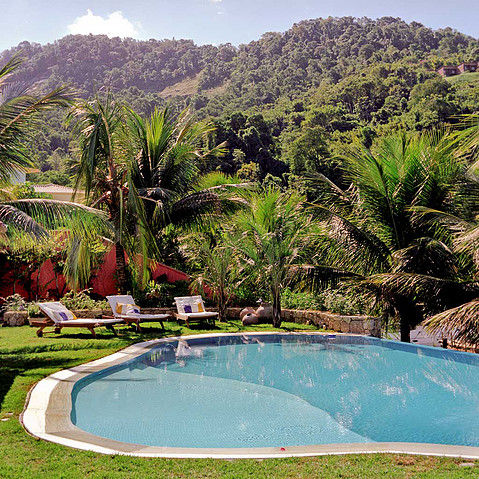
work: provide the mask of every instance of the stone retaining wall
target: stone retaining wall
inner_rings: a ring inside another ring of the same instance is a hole
[[[293,322],[300,324],[311,324],[338,332],[369,335],[371,336],[380,337],[381,333],[381,322],[379,318],[364,316],[350,316],[340,315],[328,312],[318,311],[302,310],[282,309],[282,318],[284,321]],[[232,307],[227,310],[228,317],[235,319],[239,319],[239,313],[243,308]]]
[[[352,316],[340,315],[322,311],[292,310],[286,309],[281,311],[283,320],[293,322],[314,324],[320,327],[324,326],[328,329],[338,332],[346,333],[361,334],[378,337],[381,337],[381,322],[379,318],[364,316]]]

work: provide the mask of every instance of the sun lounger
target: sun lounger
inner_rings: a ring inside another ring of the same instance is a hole
[[[114,324],[122,323],[124,321],[117,319],[100,319],[78,318],[62,304],[59,302],[47,302],[45,303],[38,303],[39,308],[47,315],[47,319],[43,320],[34,319],[30,320],[30,325],[39,327],[37,334],[38,337],[42,337],[44,329],[49,326],[54,326],[55,330],[55,333],[60,333],[62,329],[67,327],[84,328],[88,329],[92,333],[92,337],[96,337],[95,328],[100,327],[105,327],[110,330],[116,335],[116,331],[113,327]]]
[[[189,296],[185,297],[174,297],[178,312],[175,315],[176,319],[185,321],[188,327],[190,327],[190,323],[194,321],[199,322],[203,322],[204,321],[210,323],[214,326],[218,313],[206,310],[201,296]]]
[[[106,296],[112,310],[114,318],[122,319],[128,324],[136,324],[137,331],[141,331],[140,322],[159,322],[164,330],[163,320],[167,319],[171,315],[165,314],[144,314],[140,312],[140,308],[136,305],[132,295],[115,295],[113,296]]]

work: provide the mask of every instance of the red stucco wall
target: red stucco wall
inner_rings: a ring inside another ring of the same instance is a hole
[[[103,296],[116,293],[117,291],[114,274],[115,270],[115,252],[113,248],[105,257],[104,262],[100,268],[95,272],[89,285],[92,289],[92,292],[98,295]],[[39,298],[55,298],[57,289],[52,262],[49,260],[43,264],[38,272],[33,274],[33,285],[32,290],[39,293]],[[13,273],[7,263],[0,263],[0,297],[6,297],[13,294]],[[175,282],[181,280],[189,280],[188,275],[178,270],[159,263],[156,267],[152,275],[154,279],[164,275],[168,282]],[[65,284],[65,280],[63,275],[58,275],[58,282],[59,290],[66,292],[68,289]],[[25,297],[29,294],[22,286],[19,280],[16,286],[16,293],[20,294]]]

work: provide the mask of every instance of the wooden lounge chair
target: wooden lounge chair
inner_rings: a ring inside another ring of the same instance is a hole
[[[123,320],[128,324],[135,324],[137,331],[141,331],[140,322],[159,322],[163,330],[164,328],[163,320],[167,319],[170,315],[168,314],[154,314],[132,313],[125,314],[121,313],[119,306],[124,305],[128,305],[133,306],[139,309],[135,304],[134,298],[130,295],[116,295],[112,296],[106,296],[113,313],[113,317]]]
[[[103,319],[77,318],[63,305],[59,302],[48,302],[44,303],[38,303],[39,308],[47,315],[47,319],[43,320],[31,319],[29,325],[39,327],[36,333],[38,337],[42,337],[44,329],[49,326],[54,326],[54,333],[60,333],[62,329],[67,327],[84,328],[88,329],[92,333],[92,337],[96,337],[95,328],[100,327],[105,327],[110,330],[116,335],[116,331],[113,327],[114,324],[122,323],[124,321],[117,319]]]
[[[174,297],[178,313],[175,313],[175,319],[185,321],[189,328],[192,321],[201,322],[206,321],[204,322],[211,323],[214,327],[218,312],[206,311],[206,310],[201,296],[189,296],[185,297]]]

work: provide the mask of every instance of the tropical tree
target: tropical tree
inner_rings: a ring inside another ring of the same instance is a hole
[[[20,85],[12,80],[12,76],[22,62],[18,57],[14,57],[0,69],[0,238],[8,254],[12,255],[19,244],[32,241],[32,235],[39,250],[45,246],[39,244],[40,241],[52,241],[51,234],[52,230],[65,230],[53,233],[58,237],[57,248],[71,250],[75,243],[86,237],[96,230],[103,231],[106,225],[102,214],[98,211],[83,205],[71,202],[32,197],[32,191],[24,188],[12,188],[11,179],[15,173],[33,165],[28,151],[27,142],[32,136],[38,124],[39,115],[43,112],[71,105],[71,94],[66,87],[61,87],[44,94],[37,93],[38,87]]]
[[[130,110],[130,132],[134,147],[137,152],[131,165],[131,179],[137,193],[144,203],[149,226],[156,234],[159,241],[161,235],[168,226],[182,227],[201,224],[219,216],[234,205],[234,201],[228,201],[227,192],[232,192],[241,185],[238,179],[216,172],[205,174],[208,160],[223,154],[225,144],[209,147],[209,138],[215,127],[207,122],[195,122],[187,109],[176,117],[166,108],[161,110],[157,109],[145,120]]]
[[[18,57],[13,57],[0,68],[0,227],[3,232],[6,226],[25,231],[38,237],[45,236],[48,228],[54,224],[58,225],[67,221],[73,211],[79,212],[82,208],[74,204],[42,199],[26,199],[18,200],[9,190],[14,172],[23,171],[33,165],[26,146],[27,141],[31,136],[36,126],[40,113],[67,106],[71,103],[71,94],[66,87],[60,87],[44,94],[38,94],[32,85],[19,84],[12,80],[12,76],[23,61]],[[88,208],[82,210],[88,213]]]
[[[245,208],[232,217],[232,228],[235,238],[232,244],[242,259],[246,274],[254,275],[258,282],[266,284],[269,290],[273,309],[273,325],[278,328],[281,324],[281,297],[283,288],[290,283],[298,272],[297,268],[303,264],[304,255],[307,247],[315,238],[313,222],[311,216],[305,209],[304,198],[293,192],[282,192],[275,188],[270,188],[262,192],[251,192],[244,195],[246,200]]]
[[[17,56],[10,60],[0,68],[0,181],[8,183],[16,169],[24,169],[32,165],[24,144],[31,134],[40,112],[48,111],[55,108],[67,106],[71,100],[66,88],[60,87],[43,95],[33,94],[33,86],[26,86],[12,81],[12,76],[23,61]]]
[[[207,139],[212,129],[209,124],[194,122],[186,111],[174,118],[167,109],[157,110],[146,120],[117,102],[108,94],[106,98],[80,102],[73,107],[69,119],[73,124],[80,140],[80,155],[76,187],[84,186],[87,199],[92,206],[106,211],[114,232],[113,242],[116,254],[116,272],[119,291],[127,290],[127,267],[125,252],[131,257],[141,252],[145,273],[149,258],[161,259],[162,234],[168,226],[185,226],[209,216],[220,214],[222,185],[217,182],[212,186],[206,183],[213,181],[201,175],[201,161],[208,156],[220,154],[222,148],[207,148]],[[223,178],[223,184],[231,180]]]
[[[238,263],[234,248],[226,242],[221,240],[215,244],[211,243],[206,236],[196,236],[191,241],[189,258],[200,270],[199,274],[195,276],[191,285],[192,289],[212,297],[216,303],[218,310],[220,322],[226,320],[226,316],[227,308],[234,296],[234,294],[244,278],[241,277],[241,269]]]
[[[470,259],[470,276],[456,286],[462,294],[456,294],[454,307],[433,315],[426,320],[425,325],[431,332],[443,335],[458,342],[475,345],[479,344],[479,175],[479,115],[471,115],[464,118],[454,139],[457,155],[464,158],[468,165],[466,181],[459,189],[458,204],[454,211],[441,211],[429,209],[421,209],[420,213],[440,227],[446,228],[453,238],[453,247],[458,254],[465,255]],[[435,283],[436,287],[442,286],[439,279],[431,278],[427,287]]]
[[[449,210],[454,203],[453,185],[462,181],[465,167],[454,155],[454,148],[447,134],[425,133],[421,135],[408,135],[401,133],[382,139],[372,150],[355,143],[345,158],[345,174],[352,186],[345,191],[325,178],[321,179],[323,200],[317,206],[317,211],[325,221],[327,233],[331,241],[325,255],[330,264],[348,271],[355,275],[354,283],[373,295],[399,317],[401,341],[410,341],[410,328],[422,321],[424,308],[418,301],[414,284],[424,284],[428,278],[437,277],[450,286],[461,273],[461,266],[450,246],[448,239],[440,235],[436,227],[423,223],[414,208],[424,207],[434,209]],[[454,287],[448,290],[449,298],[444,287],[442,296],[429,296],[428,303],[440,309],[453,294]]]
[[[80,158],[77,166],[76,189],[82,186],[85,190],[86,199],[92,207],[106,211],[110,223],[113,229],[113,243],[116,255],[116,275],[118,289],[121,293],[125,293],[127,289],[127,267],[125,255],[126,237],[127,201],[129,192],[127,179],[128,173],[127,159],[124,140],[124,118],[122,106],[115,101],[109,93],[104,100],[97,99],[93,101],[80,101],[74,104],[69,114],[68,120],[73,126],[79,142]],[[136,216],[127,216],[136,223]]]

